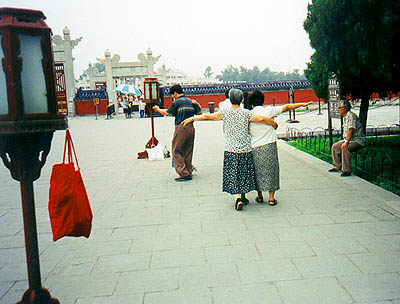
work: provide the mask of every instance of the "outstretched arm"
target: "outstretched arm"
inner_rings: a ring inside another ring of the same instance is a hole
[[[222,118],[220,112],[215,112],[217,113],[209,114],[205,114],[197,116],[194,116],[186,119],[181,123],[185,126],[189,123],[194,122],[192,121],[209,120],[221,120]]]
[[[276,129],[278,128],[278,124],[273,120],[268,117],[259,115],[254,113],[252,113],[251,117],[251,121],[254,122],[258,122],[273,126],[275,130]]]
[[[169,116],[169,114],[166,109],[160,109],[159,106],[157,106],[157,105],[153,107],[153,110],[160,113],[165,116]]]
[[[308,102],[306,103],[300,103],[288,104],[284,105],[282,109],[282,113],[287,111],[294,110],[300,107],[304,107],[314,103],[312,102]]]

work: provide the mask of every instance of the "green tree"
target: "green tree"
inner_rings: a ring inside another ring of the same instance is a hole
[[[384,0],[314,0],[308,6],[308,14],[304,23],[304,27],[309,36],[311,44],[315,51],[315,56],[308,67],[309,71],[322,71],[326,68],[337,75],[340,85],[342,96],[349,95],[354,99],[361,98],[360,119],[364,127],[366,126],[369,103],[369,99],[372,93],[386,94],[391,91],[397,93],[400,89],[400,65],[399,54],[394,47],[400,40],[399,13],[400,1]]]
[[[209,66],[207,66],[207,67],[203,75],[204,75],[204,77],[208,79],[209,78],[215,73],[212,72],[212,68]]]
[[[313,90],[317,97],[327,100],[328,96],[328,88],[327,84],[329,72],[327,66],[322,63],[319,63],[315,52],[311,57],[311,62],[307,62],[307,68],[304,72],[313,89]]]
[[[95,62],[94,67],[97,68],[98,72],[100,73],[105,71],[105,65],[100,63],[96,63]]]

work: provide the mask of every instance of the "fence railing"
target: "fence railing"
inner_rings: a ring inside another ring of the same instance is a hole
[[[387,126],[385,125],[368,126],[367,129],[366,147],[353,153],[353,156],[351,161],[353,172],[358,175],[372,182],[383,182],[400,191],[400,163],[395,159],[400,159],[398,146],[400,148],[400,127],[396,125]],[[299,130],[295,128],[288,128],[286,134],[286,140],[295,141],[300,146],[308,150],[323,156],[322,158],[327,161],[331,161],[331,147],[329,144],[329,134],[328,130],[319,127],[314,129],[306,128]],[[333,144],[342,139],[341,130],[333,129]]]

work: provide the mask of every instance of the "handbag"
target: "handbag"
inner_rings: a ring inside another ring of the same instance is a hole
[[[93,216],[84,184],[80,172],[75,150],[69,130],[67,128],[65,140],[63,159],[62,163],[53,165],[50,183],[48,210],[53,234],[53,242],[65,236],[69,236],[78,237],[83,236],[89,238],[92,226],[92,220]],[[73,160],[74,155],[77,168],[76,171]]]

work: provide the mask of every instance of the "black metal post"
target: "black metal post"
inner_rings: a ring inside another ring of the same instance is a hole
[[[332,125],[332,121],[330,107],[330,103],[328,99],[328,125],[329,137],[330,149],[332,149],[333,143]]]
[[[273,106],[275,106],[275,96],[273,96]]]
[[[322,115],[321,111],[321,107],[320,98],[318,98],[318,111],[317,115]]]

